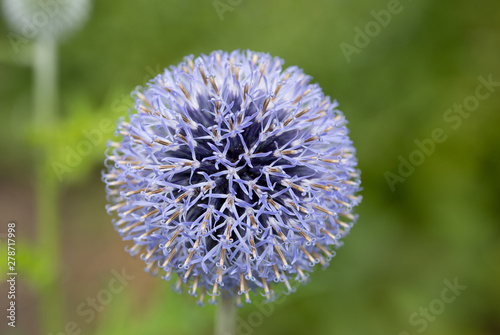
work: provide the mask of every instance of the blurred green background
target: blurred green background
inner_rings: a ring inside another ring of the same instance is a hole
[[[499,86],[455,129],[442,118],[448,109],[475,94],[479,75],[500,82],[500,2],[496,0],[465,1],[401,0],[400,12],[391,16],[391,22],[370,37],[370,42],[346,59],[339,45],[346,43],[355,46],[355,26],[363,30],[374,18],[370,12],[387,9],[388,1],[271,1],[257,0],[183,1],[179,0],[123,1],[95,1],[86,25],[58,45],[59,94],[57,120],[42,127],[34,121],[32,42],[23,44],[16,53],[7,35],[11,30],[3,18],[0,22],[0,185],[0,233],[6,233],[8,220],[17,221],[17,328],[8,327],[5,316],[1,317],[0,334],[90,334],[101,335],[212,334],[214,306],[198,307],[186,292],[181,295],[171,292],[171,284],[143,273],[143,262],[129,257],[104,208],[106,202],[100,177],[106,140],[114,135],[104,130],[104,139],[93,145],[90,153],[58,180],[51,164],[56,161],[63,163],[69,147],[74,149],[85,137],[83,130],[101,129],[101,120],[113,120],[126,113],[129,92],[189,53],[197,55],[215,50],[249,49],[268,52],[284,59],[287,65],[299,65],[321,85],[325,93],[337,99],[348,120],[362,172],[363,201],[357,211],[361,217],[328,269],[313,272],[311,282],[273,306],[248,305],[238,311],[240,334],[381,334],[500,335],[500,189]],[[418,148],[414,141],[428,139],[435,128],[442,128],[447,137],[404,182],[397,182],[393,192],[386,181],[387,171],[398,174],[399,155],[406,159]],[[114,273],[123,269],[132,277],[125,288],[100,304],[95,316],[82,313],[92,299],[104,297]],[[468,287],[441,311],[439,301],[447,279]],[[0,309],[7,315],[6,260],[2,258]],[[428,320],[419,314],[431,305]],[[2,234],[2,256],[7,248]]]

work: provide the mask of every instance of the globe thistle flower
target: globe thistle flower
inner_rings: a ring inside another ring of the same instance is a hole
[[[83,25],[87,18],[91,8],[91,4],[90,0],[52,1],[26,0],[2,0],[2,7],[6,20],[12,28],[27,38],[38,37],[49,37],[57,39],[67,35],[78,28]]]
[[[337,108],[337,102],[333,101],[297,67],[283,68],[283,60],[264,53],[234,51],[230,53],[217,51],[197,58],[187,57],[177,67],[172,67],[149,82],[146,88],[138,88],[135,92],[135,110],[128,121],[119,121],[117,132],[123,139],[118,143],[110,143],[103,178],[111,204],[107,208],[108,212],[116,212],[115,226],[124,239],[132,242],[129,252],[140,257],[147,264],[146,271],[156,274],[162,270],[164,280],[169,280],[174,272],[178,276],[176,290],[187,284],[191,295],[198,296],[201,304],[207,294],[214,303],[221,290],[250,302],[249,291],[258,291],[268,299],[272,299],[277,288],[287,293],[293,291],[294,283],[306,281],[309,273],[318,262],[326,266],[357,217],[351,209],[359,203],[360,180],[354,148],[349,138],[344,115]]]

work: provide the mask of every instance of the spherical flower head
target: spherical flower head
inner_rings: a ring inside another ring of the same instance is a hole
[[[351,211],[359,202],[360,179],[354,148],[349,137],[344,116],[333,101],[297,67],[283,68],[284,61],[264,53],[234,51],[230,53],[217,51],[197,58],[188,57],[176,67],[172,67],[149,82],[146,88],[136,90],[135,110],[128,121],[119,121],[117,134],[123,136],[120,143],[110,143],[103,178],[111,204],[106,209],[117,214],[114,224],[124,240],[131,240],[130,253],[141,257],[147,265],[146,271],[156,274],[161,271],[164,279],[169,280],[174,272],[178,277],[176,289],[188,284],[190,294],[198,296],[201,304],[207,294],[214,303],[221,290],[250,302],[250,291],[258,291],[269,300],[278,291],[294,291],[294,283],[306,281],[308,274],[318,262],[326,266],[357,217]]]
[[[36,0],[2,0],[2,7],[5,18],[10,27],[25,38],[51,37],[56,39],[67,35],[71,32],[80,27],[86,20],[91,8],[91,0],[85,0],[44,1]]]

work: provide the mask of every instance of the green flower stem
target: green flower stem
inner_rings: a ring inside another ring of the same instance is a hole
[[[236,307],[234,298],[230,296],[227,292],[223,292],[220,300],[220,304],[217,309],[216,315],[215,326],[215,335],[236,335]]]
[[[34,78],[34,101],[35,125],[41,129],[45,127],[54,125],[57,114],[57,101],[58,97],[57,90],[57,42],[51,37],[42,36],[35,41],[33,62]]]
[[[49,159],[50,148],[46,148],[36,155],[36,196],[38,251],[41,261],[45,267],[44,272],[48,274],[47,281],[42,281],[39,294],[39,304],[40,308],[42,333],[58,332],[64,327],[63,314],[63,302],[60,281],[60,254],[61,256],[59,213],[59,184],[53,171]],[[33,63],[34,81],[34,119],[37,136],[43,136],[44,132],[53,128],[55,124],[57,115],[57,54],[56,41],[48,37],[39,37],[35,43]]]

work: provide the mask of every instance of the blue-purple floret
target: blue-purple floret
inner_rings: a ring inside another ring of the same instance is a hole
[[[128,121],[119,121],[117,132],[123,140],[109,144],[103,177],[110,202],[108,213],[116,212],[118,217],[113,222],[123,239],[132,242],[129,252],[145,261],[147,271],[153,274],[161,273],[168,281],[174,272],[178,277],[176,289],[188,284],[190,294],[198,296],[201,304],[207,294],[214,303],[221,290],[250,302],[249,291],[259,291],[268,299],[272,299],[276,291],[292,292],[295,282],[305,282],[316,263],[326,266],[357,218],[351,209],[360,202],[360,181],[354,146],[349,138],[344,115],[337,108],[337,102],[333,101],[297,67],[283,68],[283,60],[264,53],[234,51],[230,53],[217,51],[195,58],[190,56],[177,66],[166,70],[148,83],[147,87],[135,90],[135,110]]]

